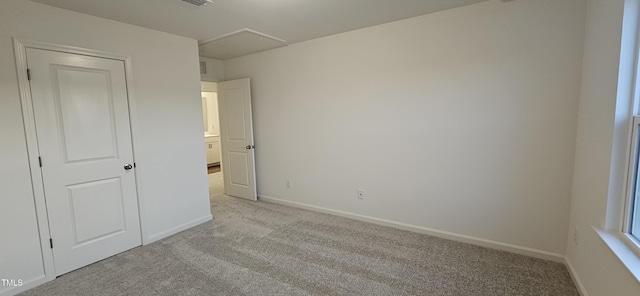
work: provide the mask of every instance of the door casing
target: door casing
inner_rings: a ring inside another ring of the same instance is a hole
[[[40,246],[42,251],[45,280],[29,283],[29,287],[38,285],[56,278],[53,257],[53,252],[49,245],[50,233],[45,199],[43,179],[39,164],[38,142],[35,124],[35,119],[29,82],[27,74],[27,58],[26,49],[30,48],[62,52],[123,61],[125,66],[125,79],[127,86],[127,91],[129,110],[129,118],[131,126],[132,147],[134,162],[140,162],[141,158],[136,152],[140,146],[137,141],[137,114],[133,86],[131,57],[108,52],[76,47],[23,39],[13,38],[19,89],[27,147],[28,158],[40,241]],[[144,215],[144,204],[141,199],[140,176],[144,169],[138,166],[134,172],[136,181],[137,201],[140,220],[141,236],[143,245],[148,243]]]

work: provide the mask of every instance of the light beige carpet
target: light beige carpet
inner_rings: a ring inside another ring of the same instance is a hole
[[[222,172],[219,171],[219,172],[208,174],[209,193],[210,193],[211,200],[216,200],[214,199],[220,198],[224,191],[224,184]]]
[[[561,264],[441,239],[429,236],[264,202],[253,202],[225,196],[214,186],[222,182],[221,173],[208,175],[212,186],[212,208],[215,220],[150,245],[136,248],[65,275],[49,283],[28,291],[23,295],[493,295],[579,295],[565,267]]]

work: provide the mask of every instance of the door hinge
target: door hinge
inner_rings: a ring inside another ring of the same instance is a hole
[[[136,167],[136,163],[134,161],[133,166],[135,169]]]
[[[50,237],[50,248],[53,249],[53,241]]]
[[[29,81],[31,80],[30,69],[27,69],[27,77]]]
[[[41,167],[43,166],[42,161],[42,159],[39,155],[38,159],[40,168]]]

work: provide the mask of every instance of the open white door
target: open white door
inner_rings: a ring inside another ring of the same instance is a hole
[[[255,177],[255,168],[252,121],[250,80],[246,78],[218,83],[218,97],[220,124],[220,136],[222,156],[222,168],[225,194],[256,201],[257,195]]]
[[[30,82],[47,211],[51,236],[55,271],[57,276],[140,245],[141,239],[135,178],[125,70],[123,61],[29,48],[27,52],[27,61],[31,78]]]

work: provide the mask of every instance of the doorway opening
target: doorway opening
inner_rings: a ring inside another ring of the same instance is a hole
[[[211,199],[224,194],[224,181],[222,169],[221,154],[220,131],[220,126],[217,91],[217,83],[213,82],[203,82],[201,84],[202,107],[203,113],[203,122],[205,142],[206,159],[206,163],[208,174],[209,194]]]
[[[250,82],[248,78],[218,82],[201,82],[202,97],[205,138],[205,143],[207,151],[207,165],[212,167],[212,174],[218,174],[216,167],[218,163],[222,172],[221,177],[212,180],[213,194],[226,195],[256,201],[257,195],[255,177],[255,157],[253,135]],[[222,183],[222,186],[215,185]]]

